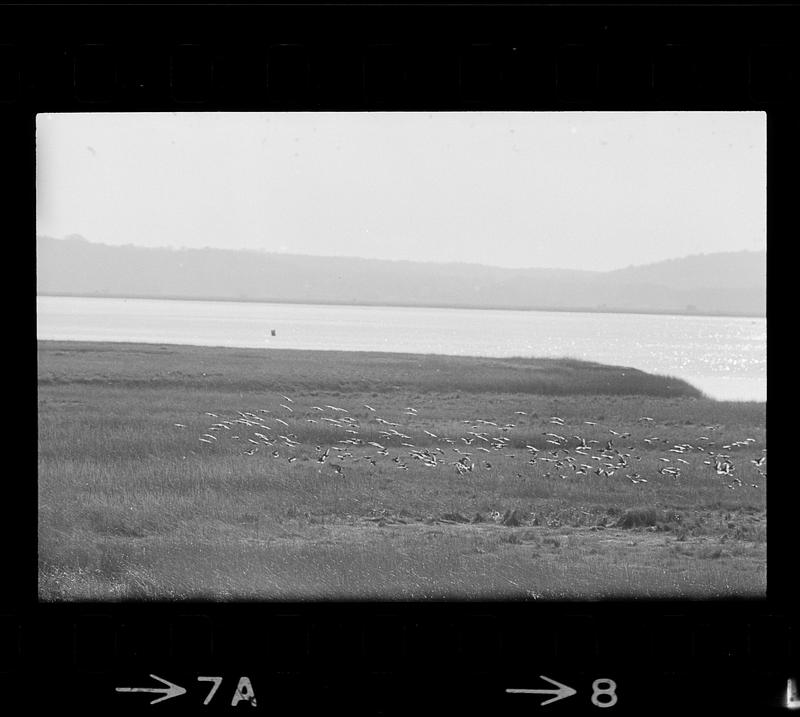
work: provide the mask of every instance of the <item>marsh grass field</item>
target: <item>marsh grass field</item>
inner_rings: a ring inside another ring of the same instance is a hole
[[[566,359],[496,359],[390,354],[236,349],[39,341],[38,386],[38,501],[39,591],[40,600],[351,600],[701,598],[762,597],[766,590],[766,404],[712,401],[678,379]]]

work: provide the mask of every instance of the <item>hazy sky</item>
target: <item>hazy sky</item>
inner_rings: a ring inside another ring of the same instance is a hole
[[[37,117],[37,233],[58,237],[76,233],[94,242],[148,246],[248,248],[290,253],[431,261],[460,261],[510,267],[551,267],[606,270],[699,253],[766,248],[766,113],[451,112],[445,113],[113,113],[47,114]]]

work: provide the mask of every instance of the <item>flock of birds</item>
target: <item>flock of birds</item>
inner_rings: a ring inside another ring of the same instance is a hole
[[[548,427],[537,440],[514,439],[514,429],[524,430],[530,435],[531,422],[501,424],[487,419],[464,419],[463,435],[449,436],[379,417],[375,408],[365,404],[366,420],[361,419],[345,408],[329,405],[300,409],[289,396],[280,396],[285,401],[275,410],[237,411],[234,416],[224,417],[209,411],[204,415],[216,420],[197,438],[201,444],[214,447],[226,439],[239,441],[243,455],[252,457],[259,453],[291,463],[310,453],[296,433],[299,424],[325,426],[342,437],[329,445],[314,444],[314,460],[342,476],[347,463],[367,462],[373,466],[388,459],[399,470],[407,471],[413,460],[430,469],[448,466],[461,475],[478,470],[493,470],[495,456],[526,459],[526,465],[542,465],[544,478],[596,475],[601,478],[623,477],[634,484],[645,484],[656,477],[651,471],[647,478],[635,469],[644,456],[632,443],[631,432],[620,432],[592,421],[582,421],[583,425],[593,427],[592,436],[566,435],[568,426],[563,418],[554,415],[545,420]],[[675,443],[654,434],[641,438],[651,452],[658,450],[656,475],[677,480],[692,462],[686,458],[701,456],[703,464],[733,490],[744,487],[759,488],[752,469],[744,480],[741,461],[735,461],[733,455],[741,449],[751,448],[756,440],[750,437],[726,443],[715,440],[711,435],[699,435],[693,443]],[[758,458],[748,460],[758,477],[766,478],[766,451],[765,447]],[[418,409],[407,407],[404,411],[405,423],[420,419]],[[643,427],[654,423],[654,418],[643,416],[637,420]],[[721,426],[709,425],[703,430],[712,435]],[[527,411],[514,411],[515,416],[528,417]],[[177,429],[187,429],[187,424],[175,423]]]

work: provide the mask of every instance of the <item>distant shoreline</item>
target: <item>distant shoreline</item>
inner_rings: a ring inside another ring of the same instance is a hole
[[[497,311],[617,314],[675,316],[722,318],[741,318],[766,319],[765,314],[740,313],[690,312],[677,310],[641,309],[631,309],[615,307],[555,307],[541,306],[527,307],[499,305],[495,306],[439,303],[428,304],[405,302],[386,303],[382,302],[357,302],[307,299],[301,300],[266,298],[195,296],[129,294],[99,293],[89,295],[81,293],[63,292],[52,292],[48,293],[37,293],[37,297],[67,298],[130,299],[138,300],[220,302],[268,304],[305,305],[363,307],[454,309]]]

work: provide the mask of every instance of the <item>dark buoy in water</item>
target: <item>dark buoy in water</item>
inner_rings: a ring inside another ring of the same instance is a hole
[[[271,336],[276,336],[276,330],[274,329],[272,329],[270,333],[271,333]]]

